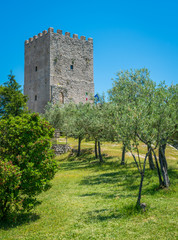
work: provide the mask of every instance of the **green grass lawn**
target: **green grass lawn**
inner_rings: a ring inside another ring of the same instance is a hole
[[[151,239],[155,240],[160,239],[177,239],[178,203],[177,185],[176,185],[178,173],[176,169],[178,164],[178,151],[169,146],[166,152],[169,168],[169,173],[171,184],[170,189],[157,189],[158,185],[158,179],[156,171],[149,170],[147,166],[143,187],[142,202],[147,203],[147,210],[138,212],[135,208],[140,180],[140,176],[130,155],[126,154],[127,166],[120,166],[121,146],[115,143],[103,143],[102,147],[105,163],[101,165],[95,159],[92,151],[94,146],[93,142],[86,142],[82,144],[82,149],[85,149],[82,156],[78,158],[65,154],[58,157],[59,170],[52,181],[52,187],[38,196],[39,204],[31,213],[19,215],[16,223],[0,223],[0,240],[21,239],[33,240],[57,239],[55,240],[76,239],[81,240],[86,239],[90,240],[94,239],[98,240],[103,239]],[[77,141],[70,139],[68,140],[72,147],[77,147]],[[144,155],[145,146],[143,145],[141,151]]]

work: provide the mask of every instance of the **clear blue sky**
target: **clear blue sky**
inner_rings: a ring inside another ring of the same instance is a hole
[[[67,31],[72,33],[94,38],[94,73],[95,91],[100,93],[105,92],[112,87],[112,79],[119,70],[124,70],[132,68],[140,68],[145,67],[149,69],[151,73],[151,78],[158,83],[165,80],[168,85],[178,83],[178,0],[121,0],[117,0],[104,1],[98,0],[82,1],[78,0],[72,1],[48,0],[32,0],[28,1],[16,0],[0,1],[0,20],[1,24],[0,33],[0,85],[7,80],[7,76],[11,69],[16,76],[16,79],[22,86],[24,81],[24,41],[51,27],[56,31],[59,29],[63,30],[63,33]]]

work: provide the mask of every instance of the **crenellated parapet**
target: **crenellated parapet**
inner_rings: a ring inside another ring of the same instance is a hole
[[[65,32],[64,36],[62,33],[62,30],[59,30],[59,28],[55,34],[57,34],[66,38],[76,39],[83,41],[87,41],[91,43],[93,42],[93,38],[88,38],[88,41],[85,36],[81,36],[80,39],[79,39],[78,34],[73,34],[72,38],[70,32]],[[53,34],[54,32],[54,28],[50,27],[49,29],[48,27],[48,30],[49,31],[45,30],[41,33],[37,33],[39,34],[34,36],[30,38],[28,39],[30,40],[25,40],[25,45],[29,44],[30,43],[31,43],[39,38],[40,38],[47,35],[48,34]]]

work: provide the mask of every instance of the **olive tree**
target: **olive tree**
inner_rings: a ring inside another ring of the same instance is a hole
[[[159,146],[159,148],[164,144],[163,140],[167,139],[174,133],[176,124],[175,121],[175,87],[168,88],[163,84],[158,86],[151,80],[147,69],[141,69],[139,70],[122,71],[117,74],[115,81],[114,79],[113,87],[109,92],[110,99],[115,107],[114,120],[115,118],[115,130],[119,137],[131,152],[137,167],[141,175],[141,179],[137,204],[140,205],[142,187],[147,157],[149,160],[150,168],[154,169],[153,159],[151,153],[154,153],[155,161],[159,179],[159,184],[167,187],[169,186],[167,168],[165,157],[163,162],[159,155],[159,159],[160,167],[154,150]],[[139,148],[140,140],[147,145],[148,149],[145,155],[144,161],[142,162],[140,157]],[[164,151],[160,152],[165,156]],[[161,166],[161,174],[160,172],[160,168]]]

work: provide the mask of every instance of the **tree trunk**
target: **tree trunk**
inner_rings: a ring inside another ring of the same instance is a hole
[[[159,147],[159,157],[162,159],[163,163],[166,168],[167,169],[168,169],[167,162],[165,155],[166,144],[163,144],[163,145]]]
[[[149,154],[149,153],[148,151],[145,157],[143,167],[143,171],[142,169],[140,173],[141,175],[141,179],[139,188],[139,192],[136,206],[139,207],[137,206],[141,207],[141,195],[143,183],[144,177],[145,172],[146,160]],[[151,149],[150,150],[151,152]]]
[[[166,144],[164,144],[160,146],[159,149],[159,161],[161,168],[161,170],[163,178],[164,185],[165,187],[169,187],[170,183],[167,170],[167,163],[165,155]]]
[[[155,165],[154,165],[151,149],[150,151],[151,146],[149,144],[147,145],[149,154],[148,156],[149,162],[149,166],[151,170],[154,170],[155,169]]]
[[[158,174],[159,181],[159,185],[160,187],[163,186],[163,183],[160,171],[157,159],[156,155],[153,149],[152,150],[155,160],[156,166]]]
[[[98,154],[97,149],[98,151],[97,146],[97,140],[95,140],[95,158],[97,159],[98,158]]]
[[[139,188],[139,192],[136,206],[141,206],[141,195],[143,183],[144,178],[144,174],[142,171],[141,175],[141,179]]]
[[[80,152],[81,147],[81,143],[82,139],[80,136],[78,139],[78,147],[77,156],[81,156],[80,155],[81,150]]]
[[[98,150],[100,163],[104,162],[103,161],[101,153],[100,141],[98,141]]]
[[[126,148],[124,144],[123,143],[122,156],[121,165],[125,165],[125,156]]]

